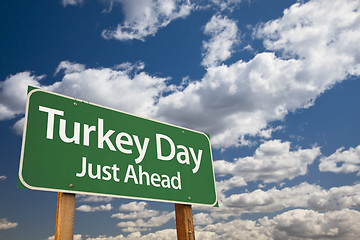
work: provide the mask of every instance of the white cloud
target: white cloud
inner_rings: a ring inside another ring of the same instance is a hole
[[[241,60],[229,65],[224,65],[208,68],[206,74],[200,81],[190,83],[184,90],[176,92],[160,99],[157,109],[157,116],[168,122],[184,125],[210,133],[212,137],[212,142],[215,147],[228,147],[234,145],[247,144],[243,136],[250,135],[255,135],[267,127],[268,123],[275,120],[283,120],[289,111],[311,106],[318,96],[338,82],[345,80],[351,75],[360,75],[360,46],[356,43],[360,41],[359,6],[358,1],[347,1],[337,0],[329,4],[325,1],[316,0],[305,3],[296,3],[289,9],[285,11],[283,17],[262,25],[256,29],[256,36],[264,40],[265,47],[270,51],[257,54],[254,58],[247,62]]]
[[[153,77],[144,72],[137,72],[133,73],[126,70],[116,70],[109,68],[102,68],[98,69],[90,68],[82,68],[75,64],[67,62],[64,65],[63,62],[58,65],[65,69],[65,74],[62,81],[47,87],[50,90],[79,98],[85,100],[144,116],[148,116],[152,111],[157,100],[162,92],[167,89],[165,82],[168,78],[161,78]],[[134,101],[134,96],[138,99],[142,99],[142,101]],[[133,70],[132,66],[128,67]]]
[[[229,217],[234,217],[239,216],[244,213],[270,212],[281,211],[291,208],[308,208],[313,210],[322,212],[339,210],[349,208],[360,208],[360,185],[336,187],[326,190],[317,185],[302,183],[300,185],[281,189],[274,188],[267,190],[258,189],[252,192],[237,194],[232,194],[228,196],[224,194],[219,194],[219,202],[220,208],[198,208],[202,210],[210,211],[210,215],[214,222],[216,219],[229,219]]]
[[[112,215],[111,218],[124,219],[134,219],[134,221],[123,221],[117,224],[118,227],[121,227],[124,232],[136,232],[149,231],[153,227],[158,227],[164,224],[174,217],[174,212],[160,212],[156,210],[146,209],[147,203],[145,202],[134,201],[126,204],[122,204],[119,208],[120,212],[121,211],[131,212],[126,214],[122,213],[117,213]]]
[[[241,144],[242,137],[247,134],[255,135],[260,131],[266,127],[268,122],[274,120],[283,118],[286,114],[289,108],[295,108],[295,105],[300,107],[305,100],[295,96],[303,93],[291,87],[292,83],[287,79],[293,79],[297,68],[297,61],[288,61],[279,59],[272,53],[263,53],[258,55],[248,63],[240,61],[228,66],[224,65],[208,68],[207,73],[200,82],[192,82],[182,91],[178,91],[159,100],[157,111],[157,116],[165,121],[183,125],[209,133],[212,137],[212,142],[215,147],[227,147]]]
[[[62,0],[62,3],[64,7],[68,6],[69,5],[74,6],[78,5],[82,5],[84,2],[84,0]]]
[[[7,179],[8,178],[4,175],[1,175],[0,177],[0,181],[3,181]]]
[[[312,210],[296,209],[277,216],[268,222],[274,227],[273,239],[349,239],[347,240],[359,238],[360,230],[360,214],[358,211],[346,209],[339,211],[320,213]]]
[[[55,72],[55,75],[59,73],[60,71],[64,70],[65,74],[69,74],[74,73],[81,72],[85,71],[86,68],[85,67],[83,64],[73,63],[72,63],[68,61],[62,61],[58,66]],[[131,67],[131,65],[127,65],[130,67]]]
[[[25,119],[24,117],[22,118],[15,123],[11,128],[15,134],[20,135],[22,135],[24,127]]]
[[[310,149],[302,149],[290,150],[290,142],[282,142],[279,140],[270,140],[260,145],[256,150],[254,156],[241,158],[236,159],[232,162],[220,160],[214,162],[214,167],[217,174],[230,174],[234,176],[241,176],[246,181],[256,181],[260,180],[266,183],[273,182],[278,182],[285,179],[292,179],[296,177],[307,173],[307,166],[313,163],[313,162],[320,153],[320,147],[314,147]]]
[[[328,190],[323,189],[322,187],[304,182],[297,186],[287,187],[280,189],[274,188],[266,190],[258,189],[252,192],[248,192],[237,194],[232,193],[237,191],[234,188],[229,196],[223,192],[218,194],[219,208],[214,208],[198,206],[194,205],[194,210],[199,211],[203,211],[210,212],[205,216],[212,218],[207,220],[215,223],[222,219],[225,223],[231,219],[238,218],[245,213],[261,213],[281,211],[296,208],[304,208],[322,212],[335,211],[349,208],[350,209],[358,209],[360,206],[360,184],[350,186],[334,187]]]
[[[20,114],[24,114],[26,102],[27,97],[26,92],[27,94],[27,86],[30,85],[36,87],[40,86],[39,81],[45,76],[34,76],[29,72],[23,72],[11,75],[5,79],[5,81],[0,82],[0,120],[6,120],[11,119],[15,117]]]
[[[147,205],[147,203],[145,202],[140,202],[134,201],[132,202],[131,202],[127,204],[122,204],[119,208],[120,211],[128,211],[133,212],[144,211]]]
[[[91,195],[85,196],[87,195],[77,195],[77,196],[79,199],[80,197],[79,202],[109,202],[113,200],[113,198],[109,197],[104,197]]]
[[[308,206],[312,209],[319,211],[324,211],[337,210],[345,208],[360,208],[360,184],[358,184],[353,186],[349,186],[335,187],[328,190],[317,191],[312,194],[308,201]]]
[[[121,213],[113,214],[111,217],[119,219],[131,219],[148,218],[153,217],[158,215],[159,213],[160,212],[155,210],[143,209],[145,210],[132,212],[128,214]]]
[[[80,234],[77,234],[73,235],[73,240],[83,240],[82,235]],[[49,237],[48,236],[48,240],[53,240],[56,238],[53,236]]]
[[[64,70],[63,80],[50,86],[42,86],[50,90],[118,109],[206,132],[212,136],[213,147],[229,147],[249,144],[245,136],[260,136],[268,126],[269,122],[284,119],[288,112],[311,106],[318,96],[338,82],[342,81],[350,75],[359,75],[360,49],[360,28],[358,10],[360,4],[356,1],[334,1],[330,4],[317,0],[304,3],[297,3],[284,12],[283,17],[260,26],[256,30],[256,36],[264,40],[265,47],[273,52],[258,53],[254,58],[247,62],[240,60],[232,64],[209,67],[204,77],[199,81],[190,83],[183,89],[167,86],[165,78],[154,77],[144,72],[137,72],[130,74],[128,70],[105,68],[96,69],[69,62],[61,62],[56,72]],[[0,86],[0,119],[10,119],[23,112],[25,104],[25,80],[39,86],[41,77],[32,76],[28,71],[8,77]],[[140,5],[138,13],[133,2],[128,1],[128,18],[133,21],[145,11],[149,11],[149,16],[153,15],[154,3],[162,11],[172,16],[180,7],[172,1],[166,2],[149,2],[150,6]],[[172,89],[174,92],[162,97],[163,92]],[[20,98],[15,98],[12,92],[20,93]],[[134,101],[134,96],[141,99],[143,101]],[[138,24],[148,21],[144,18]],[[269,134],[263,136],[268,138]]]
[[[65,61],[60,63],[56,71],[57,74],[63,69],[64,73],[62,80],[51,85],[41,85],[40,80],[45,76],[35,76],[28,72],[22,72],[10,76],[4,81],[0,83],[0,120],[8,120],[24,114],[25,110],[26,100],[27,86],[30,85],[55,92],[61,93],[66,95],[117,109],[140,115],[144,117],[150,116],[154,109],[155,105],[162,93],[173,87],[166,84],[167,78],[160,78],[151,76],[144,72],[137,72],[144,67],[140,64],[132,65],[128,64],[120,69],[102,68],[87,68],[83,65]],[[24,119],[20,119],[13,127],[14,131],[18,133],[22,133]],[[137,99],[142,99],[142,101],[134,101],[134,96]]]
[[[360,17],[358,13],[360,7],[360,3],[355,0],[335,0],[330,3],[325,0],[314,0],[306,3],[297,3],[293,5],[288,9],[284,11],[284,16],[280,19],[268,22],[258,30],[258,34],[265,39],[265,46],[269,49],[283,52],[283,56],[294,57],[304,60],[305,68],[302,74],[306,75],[306,71],[315,72],[318,78],[313,78],[314,84],[324,88],[330,84],[343,79],[348,75],[360,75],[359,55],[360,49],[357,43],[360,38],[360,29],[359,25]],[[326,79],[318,79],[321,77],[326,77]]]
[[[360,233],[360,213],[355,210],[345,209],[337,211],[326,212],[322,213],[313,210],[295,209],[280,214],[271,219],[267,217],[261,218],[256,221],[252,220],[243,220],[239,219],[211,224],[204,226],[197,226],[195,230],[196,239],[204,239],[219,240],[223,239],[236,240],[245,240],[250,239],[269,240],[273,239],[282,240],[293,239],[291,240],[310,239],[339,239],[348,240],[357,239]],[[169,240],[176,239],[176,229],[165,229],[144,235],[139,232],[134,232],[126,236],[121,235],[115,236],[109,236],[87,237],[83,240],[132,240],[136,239],[143,240]],[[78,235],[80,240],[82,235]]]
[[[284,188],[280,190],[275,188],[265,191],[258,189],[250,193],[234,194],[224,199],[221,203],[226,207],[238,212],[272,212],[282,210],[288,208],[305,207],[309,207],[308,201],[312,194],[323,191],[319,186],[303,183],[298,186],[296,186],[289,188]]]
[[[327,157],[323,157],[320,159],[319,170],[325,172],[346,173],[358,172],[360,169],[360,145],[355,148],[350,147],[347,151],[342,147],[336,150],[336,152],[331,155]]]
[[[203,48],[204,48],[202,65],[208,67],[212,66],[216,66],[227,59],[231,56],[232,50],[235,44],[239,42],[238,37],[238,29],[236,23],[228,18],[218,15],[211,18],[211,19],[206,25],[204,29],[204,34],[211,36],[210,40],[203,42]]]
[[[216,182],[216,188],[218,192],[225,192],[231,189],[238,187],[246,186],[247,184],[243,177],[241,176],[234,176],[229,179],[225,180],[223,180]]]
[[[76,209],[76,210],[84,212],[88,212],[105,211],[110,211],[112,209],[112,205],[110,203],[106,205],[92,206],[86,205],[82,205],[77,208]]]
[[[144,41],[145,38],[150,35],[154,36],[159,29],[167,26],[171,22],[176,19],[188,16],[193,8],[193,5],[188,2],[190,1],[174,0],[154,0],[150,1],[146,0],[135,1],[115,0],[110,2],[120,2],[125,16],[124,24],[119,24],[115,30],[103,30],[102,36],[107,39],[112,39],[112,38],[123,41],[136,39]]]
[[[272,219],[268,219],[268,216],[257,221],[236,219],[236,220],[218,223],[201,228],[198,232],[213,233],[213,239],[237,239],[241,240],[252,239],[260,239],[267,240],[271,239],[284,240],[291,239],[295,240],[306,239],[345,239],[347,240],[356,239],[360,232],[359,227],[360,213],[354,210],[344,209],[339,211],[320,213],[312,210],[294,209],[276,216]]]
[[[7,230],[5,229],[10,229],[14,228],[18,226],[18,223],[8,221],[6,218],[2,218],[1,220],[0,218],[0,229]]]
[[[235,7],[236,7],[243,1],[241,0],[211,0],[215,5],[219,7],[221,11],[227,10],[229,11],[233,11]]]
[[[140,228],[144,231],[148,231],[150,227],[157,227],[161,226],[169,221],[169,220],[174,219],[175,215],[174,212],[164,212],[160,214],[160,215],[152,217],[147,220],[142,219],[138,219],[135,221],[123,221],[117,224],[117,226],[123,228],[123,231],[130,232],[134,231],[139,231]]]
[[[193,219],[194,223],[195,226],[202,225],[208,225],[213,223],[213,219],[211,218],[209,214],[205,213],[200,213],[193,215]]]
[[[204,239],[313,239],[321,238],[351,239],[359,233],[360,229],[355,223],[360,216],[358,211],[349,209],[360,208],[360,185],[337,187],[326,190],[316,185],[303,183],[297,186],[280,189],[275,188],[264,191],[259,189],[249,193],[233,194],[220,200],[220,208],[207,208],[208,213],[204,212],[197,212],[193,217],[195,224],[195,233],[197,238]],[[94,238],[87,237],[83,239],[100,240],[137,239],[174,239],[176,234],[174,229],[167,229],[143,235],[139,232],[149,231],[153,228],[162,226],[174,217],[174,212],[157,212],[153,217],[147,214],[153,211],[146,208],[147,203],[134,201],[120,206],[122,211],[127,211],[131,213],[122,215],[115,214],[111,217],[122,219],[117,225],[125,232],[130,232],[129,236],[101,236]],[[270,219],[266,217],[254,221],[240,219],[242,213],[248,213],[284,211],[288,209],[294,209],[282,213]],[[134,221],[123,221],[124,219],[134,219]]]
[[[121,235],[115,236],[101,236],[93,238],[89,237],[85,239],[88,240],[171,240],[176,239],[176,230],[174,229],[165,229],[156,232],[143,235],[142,236],[140,232],[134,232],[125,237],[126,236]]]
[[[210,239],[217,240],[223,239],[240,240],[254,239],[261,240],[266,240],[271,239],[271,229],[262,226],[255,221],[250,220],[246,220],[236,219],[236,220],[224,222],[221,222],[203,227],[198,231],[202,232],[206,232],[208,234],[213,233],[214,236]],[[197,231],[195,231],[195,236],[197,236]]]

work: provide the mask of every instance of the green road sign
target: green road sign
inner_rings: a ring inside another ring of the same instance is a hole
[[[178,203],[193,204],[215,205],[217,200],[210,142],[206,134],[192,130],[143,118],[80,100],[34,88],[28,95],[19,174],[19,180],[28,189],[62,192],[79,193],[162,201]]]

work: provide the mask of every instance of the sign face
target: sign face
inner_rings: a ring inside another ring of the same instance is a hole
[[[210,142],[206,134],[184,128],[147,119],[61,95],[52,93],[38,89],[33,89],[28,95],[19,174],[19,179],[26,188],[37,190],[104,195],[112,197],[121,197],[189,204],[215,205],[217,200]]]

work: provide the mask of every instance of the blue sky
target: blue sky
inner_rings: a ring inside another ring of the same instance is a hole
[[[27,86],[31,85],[131,113],[209,133],[211,136],[219,209],[193,205],[196,239],[355,239],[360,233],[359,193],[360,147],[359,128],[360,78],[360,2],[356,0],[328,0],[292,1],[288,0],[164,1],[87,0],[27,1],[5,1],[0,11],[0,62],[0,161],[0,239],[52,239],[55,227],[56,193],[16,189]],[[75,228],[75,239],[175,239],[174,204],[88,196],[76,197]]]

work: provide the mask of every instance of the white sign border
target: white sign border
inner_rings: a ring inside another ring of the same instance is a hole
[[[193,204],[207,206],[217,206],[218,202],[216,187],[215,174],[214,170],[213,159],[210,140],[207,134],[194,130],[155,120],[138,116],[134,114],[129,113],[112,108],[108,107],[82,100],[56,93],[44,90],[37,88],[35,88],[28,92],[27,99],[25,117],[23,133],[21,153],[18,177],[22,184],[27,188],[33,190],[68,193],[88,195],[101,196],[111,197],[116,198],[121,198],[137,200],[151,201],[171,203],[184,204]],[[28,113],[30,96],[36,92],[42,92],[58,96],[76,101],[81,102],[102,108],[125,114],[143,119],[170,126],[201,134],[205,136],[208,140],[210,150],[211,162],[213,174],[215,195],[215,202],[212,204],[197,203],[190,200],[187,202],[166,200],[160,199],[148,198],[136,197],[121,195],[117,195],[101,193],[84,192],[71,190],[55,189],[51,188],[35,187],[30,185],[26,183],[22,176],[23,164],[23,160],[27,127]]]

